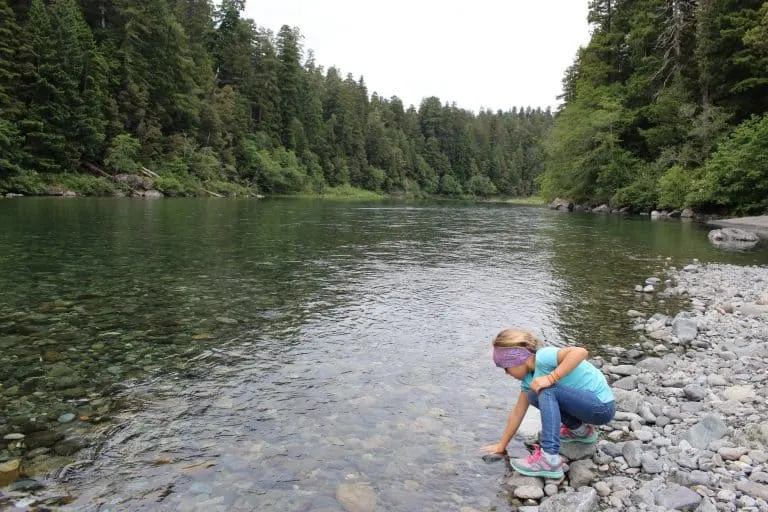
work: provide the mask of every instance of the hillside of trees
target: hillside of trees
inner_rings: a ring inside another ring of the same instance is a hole
[[[564,105],[558,113],[548,145],[547,167],[541,181],[543,194],[548,197],[562,196],[579,203],[609,203],[615,207],[629,206],[636,211],[689,207],[701,212],[747,214],[760,214],[768,211],[768,2],[752,0],[592,0],[588,17],[594,28],[590,43],[579,51],[564,79]]]
[[[401,99],[370,94],[363,79],[317,63],[297,28],[283,26],[276,35],[243,16],[244,0],[95,0],[0,0],[0,192],[43,193],[51,185],[63,185],[83,193],[110,194],[117,188],[109,176],[134,173],[143,166],[159,175],[154,186],[168,195],[188,195],[203,189],[225,194],[245,189],[265,194],[321,193],[331,187],[364,189],[384,193],[419,197],[424,195],[527,196],[535,190],[544,165],[544,140],[554,121],[552,112],[528,108],[474,113],[434,97],[425,98],[418,107],[404,105]]]

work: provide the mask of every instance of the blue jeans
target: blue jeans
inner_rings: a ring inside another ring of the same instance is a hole
[[[595,394],[589,391],[572,388],[561,384],[557,384],[542,390],[538,395],[531,391],[527,392],[529,403],[539,409],[542,423],[541,446],[544,452],[551,454],[559,454],[560,446],[560,433],[561,423],[573,431],[585,423],[596,425],[608,424],[615,416],[615,401],[605,403],[600,401]]]

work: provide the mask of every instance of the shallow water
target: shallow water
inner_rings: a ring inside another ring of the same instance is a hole
[[[709,246],[705,228],[693,223],[558,213],[542,209],[494,204],[367,203],[297,200],[262,201],[174,200],[153,201],[24,199],[0,201],[0,363],[0,434],[24,420],[53,426],[61,413],[74,412],[81,418],[62,427],[80,433],[101,430],[110,433],[100,452],[86,450],[96,463],[70,476],[64,486],[77,497],[72,510],[342,510],[335,496],[339,484],[368,484],[382,510],[510,509],[500,486],[505,467],[482,462],[477,448],[497,441],[518,386],[489,363],[489,341],[504,326],[523,326],[541,333],[550,344],[580,343],[599,356],[603,346],[635,342],[626,309],[675,310],[680,304],[633,293],[634,285],[692,259],[745,264],[768,264],[766,246],[744,253],[727,253]],[[535,420],[525,430],[535,432]]]

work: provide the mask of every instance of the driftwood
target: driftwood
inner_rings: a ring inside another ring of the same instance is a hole
[[[144,167],[141,167],[140,171],[147,176],[151,178],[159,178],[158,174]]]

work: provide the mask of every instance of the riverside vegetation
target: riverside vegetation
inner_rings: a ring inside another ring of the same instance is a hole
[[[588,18],[594,32],[565,74],[561,108],[557,111],[526,108],[474,113],[431,97],[407,108],[399,98],[369,95],[364,79],[316,64],[311,50],[305,50],[299,29],[283,26],[276,35],[242,16],[243,0],[166,0],[105,2],[101,0],[2,0],[0,12],[0,193],[108,195],[138,190],[115,176],[139,172],[144,167],[157,174],[147,184],[166,195],[239,195],[256,194],[446,196],[564,197],[577,204],[604,205],[636,211],[692,208],[701,213],[760,214],[768,208],[768,44],[768,3],[758,0],[718,2],[682,0],[591,0]]]
[[[529,196],[544,161],[543,139],[553,123],[552,111],[528,108],[474,113],[430,96],[417,107],[407,106],[396,96],[388,99],[369,93],[365,81],[333,67],[326,69],[316,63],[311,50],[304,50],[300,29],[284,26],[276,34],[241,16],[244,0],[163,0],[106,2],[102,0],[19,1],[1,0],[0,11],[0,193],[109,195],[123,190],[144,192],[147,185],[166,195],[321,194],[370,196],[370,192],[401,196]],[[139,181],[124,175],[143,175]]]

